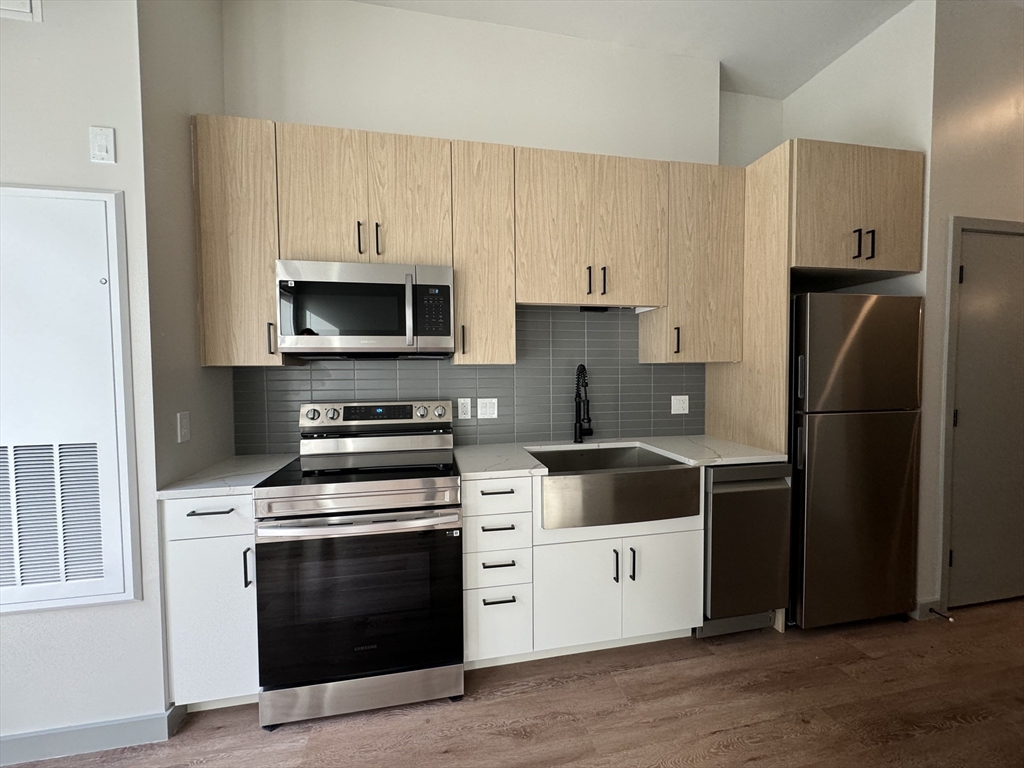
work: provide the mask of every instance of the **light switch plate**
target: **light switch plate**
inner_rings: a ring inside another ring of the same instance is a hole
[[[498,414],[497,407],[498,403],[497,398],[478,398],[477,403],[477,416],[481,419],[488,419],[497,418]]]
[[[471,410],[471,398],[458,398],[458,419],[469,419],[472,417]]]
[[[671,397],[671,414],[686,414],[689,412],[688,397],[689,396],[683,395]]]
[[[190,440],[190,413],[187,411],[177,413],[177,442],[180,443],[186,442]]]
[[[92,162],[101,163],[116,163],[115,144],[115,135],[114,128],[106,127],[91,126],[89,130],[90,146],[90,158]]]

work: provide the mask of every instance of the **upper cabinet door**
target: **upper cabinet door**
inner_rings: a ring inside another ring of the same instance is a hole
[[[616,306],[664,306],[667,302],[667,279],[669,175],[669,163],[612,156],[594,156],[595,174],[594,245],[591,255],[595,289],[588,303]]]
[[[595,171],[595,155],[524,148],[515,149],[516,302],[539,304],[589,304],[599,289],[600,274],[595,274],[590,257],[593,240],[591,223],[593,219],[593,182]]]
[[[798,139],[795,143],[792,265],[799,267],[852,268],[911,272],[921,270],[924,158],[922,153],[873,147]]]
[[[366,133],[352,130],[295,124],[277,123],[277,162],[280,221],[280,258],[296,260],[367,262],[370,258],[370,228],[367,206],[367,160]]]
[[[199,254],[203,365],[280,365],[282,356],[277,352],[276,267],[278,248],[275,129],[272,121],[217,116],[199,115],[194,118],[194,170]]]
[[[377,263],[412,264],[447,266],[452,265],[451,142],[447,140],[371,132],[367,135],[369,200],[369,261]]]
[[[515,362],[515,256],[514,205],[514,149],[510,146],[454,141],[452,147],[453,264],[455,272],[456,347],[453,362],[457,364],[511,364]]]

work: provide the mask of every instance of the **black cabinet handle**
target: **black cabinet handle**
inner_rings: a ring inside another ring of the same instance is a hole
[[[483,599],[483,605],[486,606],[498,605],[516,603],[517,599],[514,595],[513,597],[508,598],[493,600]]]
[[[207,511],[201,511],[193,510],[187,513],[186,517],[209,516],[225,515],[233,512],[235,508],[228,508],[230,509]]]
[[[870,236],[870,255],[867,256],[866,259],[875,259],[875,245],[876,231],[872,229],[868,230],[866,234]]]
[[[357,220],[357,251],[359,255],[363,254],[362,233],[362,229],[363,223]]]
[[[862,257],[863,233],[863,228],[858,228],[853,231],[857,236],[857,252],[852,258],[856,259]]]
[[[679,354],[681,350],[681,328],[677,326],[674,329],[676,338],[674,354]]]
[[[495,490],[489,491],[485,490],[481,490],[480,493],[481,496],[490,496],[507,495],[511,495],[515,493],[515,489],[509,489],[505,490]]]
[[[380,245],[380,230],[381,226],[379,222],[375,222],[375,247],[376,255],[378,256],[382,255]]]
[[[607,267],[603,266],[601,269],[602,275],[602,286],[601,295],[607,295]]]
[[[481,532],[491,532],[512,531],[516,529],[516,526],[513,524],[505,526],[492,526],[494,527],[481,526]]]
[[[637,556],[635,548],[630,547],[631,559],[631,569],[629,579],[636,582],[636,570]]]
[[[253,582],[249,577],[248,568],[248,554],[251,550],[251,547],[247,547],[243,552],[243,578],[244,588],[248,588]]]
[[[613,579],[615,583],[619,583],[620,579],[619,572],[619,551],[616,549],[613,550],[614,556],[614,575]]]
[[[482,563],[482,568],[486,570],[487,569],[491,569],[512,567],[516,566],[516,560],[512,560],[504,563]]]
[[[461,354],[466,355],[466,342],[465,325],[461,325]]]
[[[274,352],[273,337],[274,323],[269,321],[267,324],[267,353],[273,356]]]
[[[592,294],[592,266],[587,266],[587,295]]]

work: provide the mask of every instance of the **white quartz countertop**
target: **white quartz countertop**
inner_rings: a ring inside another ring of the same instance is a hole
[[[172,484],[158,491],[156,496],[160,500],[230,495],[250,493],[254,486],[296,458],[296,454],[261,454],[255,455],[235,456],[212,466],[185,479]]]
[[[527,451],[531,448],[584,448],[626,446],[641,446],[693,466],[786,462],[789,458],[785,455],[704,435],[628,438],[590,441],[577,446],[569,441],[560,441],[464,446],[455,448],[456,462],[463,480],[547,474],[548,469]]]

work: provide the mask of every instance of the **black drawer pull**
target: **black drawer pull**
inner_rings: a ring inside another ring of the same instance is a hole
[[[483,599],[483,605],[487,606],[509,604],[517,602],[517,598],[513,596],[509,598],[499,599],[493,600]]]
[[[466,342],[465,325],[461,325],[461,342],[462,354],[465,355],[466,353]]]
[[[866,260],[875,259],[875,248],[876,230],[872,229],[865,233],[870,236],[870,250],[869,254],[866,258]]]
[[[494,526],[490,527],[486,526],[481,526],[481,532],[493,532],[510,531],[514,531],[516,528],[515,524],[511,524],[506,526]]]
[[[515,567],[516,565],[516,561],[512,560],[504,563],[482,563],[482,569],[488,569]]]
[[[243,552],[243,580],[244,588],[248,588],[253,582],[249,577],[248,568],[248,554],[251,550],[251,547],[247,547]]]
[[[630,547],[631,559],[631,569],[629,577],[631,581],[636,581],[636,576],[637,554],[635,548]]]
[[[862,257],[863,233],[863,228],[858,228],[853,231],[857,236],[857,252],[852,258],[856,259]]]
[[[481,496],[491,496],[506,495],[510,495],[515,493],[515,489],[508,489],[506,490],[499,490],[491,491],[481,490],[480,493]]]
[[[614,574],[613,579],[615,583],[619,583],[620,579],[619,572],[619,551],[616,549],[614,549]]]
[[[362,231],[363,222],[357,220],[357,254],[363,254]]]
[[[379,222],[375,222],[375,247],[376,255],[378,256],[382,255],[380,244],[380,231],[381,225]]]
[[[607,295],[607,272],[608,268],[606,266],[601,268],[602,274],[602,286],[601,295]]]
[[[592,294],[592,270],[593,270],[592,266],[587,266],[587,293],[588,295]]]
[[[225,515],[233,512],[235,508],[230,508],[225,510],[201,511],[193,510],[187,513],[186,517],[208,516]]]
[[[676,326],[674,330],[675,330],[675,337],[676,337],[674,354],[680,353],[681,347],[681,327]]]

